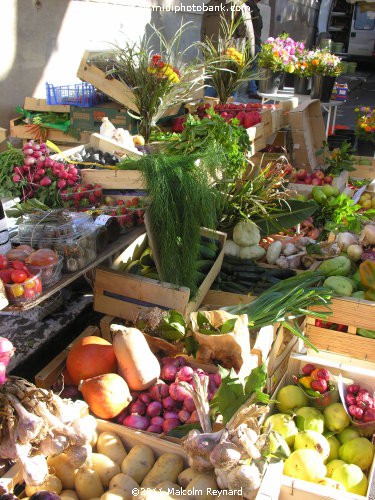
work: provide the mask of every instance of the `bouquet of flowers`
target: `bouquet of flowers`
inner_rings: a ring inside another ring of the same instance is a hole
[[[295,71],[297,63],[304,50],[304,43],[299,41],[294,41],[288,34],[278,35],[278,38],[269,37],[266,42],[262,46],[258,58],[258,63],[260,67],[270,69],[275,72],[278,71],[284,71],[292,74]]]
[[[309,51],[306,56],[306,60],[309,70],[313,74],[320,74],[324,76],[331,76],[333,77],[338,76],[342,73],[343,69],[340,58],[326,50],[315,49],[314,51]]]
[[[356,127],[355,131],[358,138],[367,141],[369,141],[375,144],[375,108],[365,107],[361,107],[359,108],[354,108],[357,115]]]
[[[298,53],[296,63],[295,61],[294,70],[294,74],[295,74],[301,78],[308,78],[312,76],[312,71],[311,66],[307,60],[309,52],[309,51],[303,49]]]

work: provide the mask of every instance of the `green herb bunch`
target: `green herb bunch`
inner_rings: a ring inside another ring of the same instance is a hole
[[[351,144],[345,141],[341,144],[340,148],[335,148],[330,153],[327,141],[323,141],[321,149],[317,151],[316,156],[322,155],[324,163],[327,167],[325,171],[325,175],[339,176],[342,172],[346,171],[350,172],[355,170],[354,165],[354,157],[353,155],[355,151]]]

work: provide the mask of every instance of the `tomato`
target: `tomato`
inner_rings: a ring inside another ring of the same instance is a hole
[[[24,293],[25,297],[26,298],[31,300],[35,297],[35,293],[37,293],[33,290],[35,289],[25,289]]]
[[[34,287],[35,293],[41,293],[42,291],[42,283],[40,278],[38,277],[34,277],[33,281],[34,283]]]
[[[28,275],[29,273],[29,271],[26,265],[23,261],[17,260],[13,261],[11,263],[12,268],[16,270],[20,270],[26,272]]]
[[[24,287],[20,284],[14,284],[16,285],[12,285],[10,289],[13,296],[16,298],[22,297],[24,294]]]
[[[28,278],[28,274],[24,271],[15,269],[17,270],[13,270],[11,274],[11,278],[14,283],[22,283]]]
[[[1,269],[0,272],[0,279],[6,284],[10,284],[12,280],[11,279],[11,274],[13,271],[13,269]]]
[[[9,266],[9,261],[6,256],[2,254],[1,256],[0,254],[0,269],[7,269]]]

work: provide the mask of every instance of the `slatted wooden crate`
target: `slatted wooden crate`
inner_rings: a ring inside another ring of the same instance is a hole
[[[355,170],[350,172],[350,177],[363,179],[367,179],[372,182],[375,178],[375,158],[367,157],[355,157],[354,160],[355,162],[353,166]]]
[[[348,326],[348,331],[344,332],[315,326],[315,318],[310,316],[306,317],[306,329],[305,333],[307,337],[314,346],[320,350],[326,351],[352,357],[352,358],[371,361],[375,361],[375,339],[360,336],[357,333],[358,328],[362,328],[371,330],[375,330],[375,302],[352,298],[336,298],[332,299],[332,305],[329,306],[332,312],[328,317],[327,321],[336,324],[342,324]],[[323,307],[318,307],[313,309],[315,311],[327,312],[327,309]]]
[[[46,103],[46,99],[37,98],[33,97],[25,97],[24,109],[32,111],[43,112],[67,113],[70,113],[70,105],[49,105]]]
[[[3,128],[0,127],[0,152],[6,150],[7,148],[7,141],[8,133],[7,129]]]
[[[80,137],[81,138],[77,139],[69,135],[65,134],[60,130],[48,128],[48,134],[47,138],[51,141],[61,144],[80,144],[88,142],[90,134],[89,132],[83,131],[80,133]],[[10,136],[13,137],[22,139],[27,140],[33,139],[32,135],[23,120],[23,117],[16,117],[10,121]]]

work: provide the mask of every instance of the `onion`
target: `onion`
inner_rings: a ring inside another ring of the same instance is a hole
[[[178,419],[170,418],[172,419],[166,419],[163,424],[162,428],[165,433],[167,433],[169,432],[176,427],[182,424],[180,422]]]
[[[149,419],[146,417],[134,414],[133,414],[124,418],[123,423],[123,425],[140,430],[146,430],[149,426]]]
[[[59,495],[52,491],[47,491],[43,490],[35,493],[30,497],[29,496],[29,500],[31,499],[34,500],[59,500],[61,497]]]
[[[191,415],[188,421],[186,422],[189,423],[195,423],[199,422],[199,418],[198,414],[196,410],[194,410]]]
[[[115,419],[117,424],[122,424],[125,417],[128,416],[128,408],[125,408]]]
[[[157,401],[154,401],[149,404],[149,405],[146,412],[149,417],[155,417],[161,414],[163,407],[162,403]]]
[[[8,365],[9,361],[13,354],[14,354],[15,350],[12,343],[6,338],[4,337],[0,337],[0,362],[1,362],[6,366]]]
[[[147,393],[143,393],[139,394],[139,400],[140,400],[147,405],[152,401],[150,395]]]
[[[159,434],[163,432],[163,430],[161,426],[155,425],[151,425],[146,429],[149,433],[150,432],[158,433]]]
[[[25,260],[29,255],[29,253],[22,249],[14,248],[7,252],[6,257],[11,261],[19,260],[20,261],[25,261]]]
[[[178,414],[177,412],[167,411],[169,412],[164,412],[163,418],[165,419],[163,420],[170,419],[178,419]]]
[[[183,409],[178,412],[178,416],[179,420],[183,423],[186,423],[189,419],[191,415],[187,410],[186,410]]]
[[[192,412],[196,409],[194,401],[192,397],[191,396],[186,398],[185,397],[183,404],[183,409],[184,409],[191,413]]]
[[[191,367],[187,366],[183,366],[177,373],[177,377],[178,381],[182,381],[191,382],[191,381],[193,377],[194,370]]]
[[[0,361],[0,385],[3,385],[6,381],[7,380],[6,373],[6,366],[4,362]]]
[[[357,239],[353,234],[348,232],[343,232],[345,233],[339,233],[337,237],[337,244],[341,251],[346,251],[349,246],[353,244],[357,244]]]
[[[133,402],[129,405],[129,410],[130,414],[136,414],[143,415],[146,411],[146,405],[142,401],[138,399],[137,401]]]
[[[176,407],[176,401],[174,400],[169,396],[165,398],[162,401],[163,406],[165,410],[174,410]]]
[[[159,426],[161,427],[164,421],[164,418],[160,416],[156,416],[156,417],[151,418],[150,423],[152,425]]]
[[[81,397],[81,394],[76,385],[66,385],[60,395],[61,398],[68,398],[73,400],[77,399]]]
[[[180,386],[178,383],[174,383],[169,386],[169,393],[172,399],[176,401],[184,401],[185,397],[190,397],[190,394],[184,387]]]
[[[360,260],[362,256],[363,252],[363,250],[361,246],[357,244],[351,244],[353,245],[349,245],[347,249],[347,254],[350,259],[356,262]]]
[[[163,380],[171,382],[175,380],[178,369],[178,367],[171,363],[167,363],[162,366],[161,371],[160,378]]]
[[[42,267],[57,263],[59,259],[58,255],[51,249],[44,248],[36,251],[30,254],[25,260],[26,263],[33,266],[40,266]]]
[[[169,395],[169,386],[163,382],[161,381],[160,381],[150,388],[149,391],[150,396],[153,400],[160,401]]]

